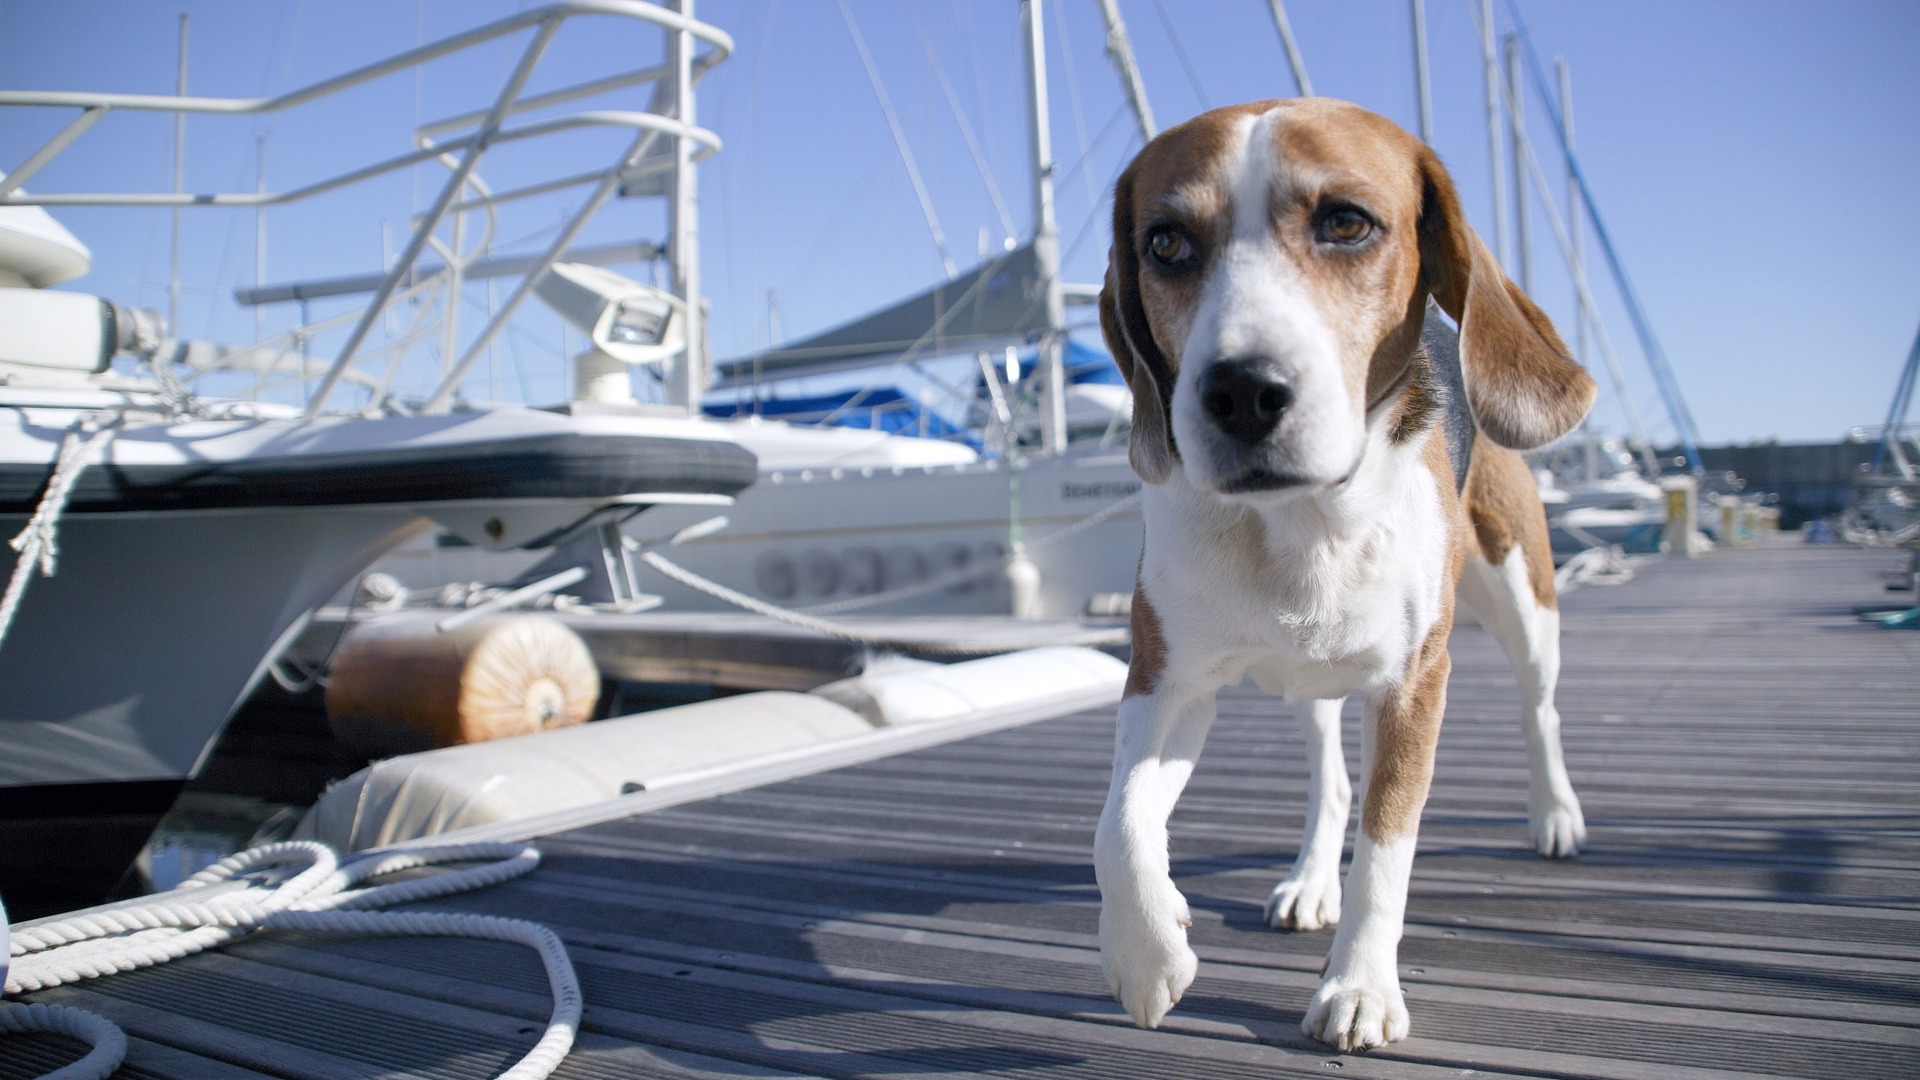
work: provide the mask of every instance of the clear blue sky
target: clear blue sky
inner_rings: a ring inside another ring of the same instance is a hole
[[[1572,66],[1579,149],[1606,218],[1707,442],[1830,440],[1882,419],[1920,318],[1920,66],[1920,6],[1903,0],[1520,2],[1538,49]],[[700,116],[727,144],[702,173],[703,257],[718,356],[766,344],[771,291],[787,338],[821,329],[937,280],[942,265],[838,6],[830,0],[699,0],[698,15],[732,33],[739,51],[701,86]],[[179,12],[191,14],[191,91],[244,97],[282,91],[519,9],[509,2],[183,2],[0,0],[0,88],[171,92]],[[1025,93],[1014,0],[849,0],[919,162],[956,262],[974,262],[983,227],[997,246],[1005,230],[939,82],[950,82],[1019,236],[1031,228]],[[189,190],[251,190],[263,135],[271,187],[282,188],[404,151],[412,125],[480,105],[518,50],[498,46],[274,119],[196,118],[189,123]],[[1095,0],[1053,0],[1048,23],[1061,226],[1069,280],[1100,278],[1111,181],[1138,145],[1103,47]],[[1266,0],[1121,0],[1155,111],[1164,127],[1210,106],[1294,93]],[[1351,99],[1415,126],[1411,32],[1404,0],[1296,0],[1287,7],[1317,93]],[[267,278],[285,280],[370,270],[380,257],[382,221],[397,235],[443,174],[427,171],[271,214]],[[1491,236],[1488,149],[1474,2],[1428,0],[1437,143],[1484,235]],[[229,342],[251,338],[254,316],[231,303],[230,289],[253,280],[253,213],[210,209],[186,215],[184,331]],[[168,232],[165,212],[72,209],[59,215],[95,252],[95,272],[72,286],[141,305],[164,306]],[[32,186],[39,190],[164,190],[170,181],[169,124],[149,116],[111,116]],[[657,34],[598,18],[569,25],[531,85],[549,88],[660,57]],[[497,186],[600,163],[625,140],[599,131],[497,156],[484,171]],[[559,331],[535,319],[487,376],[539,396],[555,396]],[[1590,241],[1591,267],[1633,398],[1658,439],[1669,434],[1643,358]],[[1536,203],[1533,247],[1538,298],[1565,328],[1572,305],[1558,250]],[[625,202],[602,212],[587,241],[663,237],[657,208]],[[14,166],[66,116],[0,114],[0,169]],[[562,207],[552,202],[503,214],[495,246],[525,251],[555,226]],[[1529,97],[1531,127],[1565,209],[1543,107]],[[1610,389],[1596,413],[1603,427],[1625,429],[1624,410]],[[264,317],[270,331],[292,316],[283,310]]]

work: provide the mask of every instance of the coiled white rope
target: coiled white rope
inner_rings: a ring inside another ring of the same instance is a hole
[[[67,434],[55,459],[53,470],[40,502],[23,530],[9,541],[9,546],[19,554],[6,590],[0,597],[0,645],[4,645],[11,623],[34,572],[50,578],[54,575],[57,555],[57,525],[71,494],[73,486],[91,458],[94,450],[113,436],[116,428],[108,426],[94,430],[97,420],[88,419]]]
[[[563,942],[551,929],[524,920],[445,912],[386,912],[362,910],[474,889],[525,875],[539,864],[538,852],[527,845],[492,843],[442,845],[360,857],[342,865],[331,848],[311,841],[267,845],[224,859],[188,879],[175,891],[151,902],[93,913],[22,930],[11,937],[4,991],[13,995],[153,965],[223,944],[262,928],[367,936],[458,936],[523,944],[539,952],[555,1001],[545,1033],[500,1080],[542,1080],[557,1068],[572,1046],[582,1014],[582,991]],[[125,1058],[126,1038],[110,1022],[79,1010],[37,1005],[0,1005],[0,1032],[50,1031],[78,1038],[95,1047],[86,1057],[49,1075],[64,1080],[105,1078]],[[363,888],[360,883],[401,871],[454,862],[480,862],[474,866]],[[192,892],[251,874],[262,875],[260,882],[198,900]]]

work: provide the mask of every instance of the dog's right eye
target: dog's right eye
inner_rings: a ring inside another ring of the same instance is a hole
[[[1175,267],[1192,260],[1195,254],[1192,245],[1185,235],[1176,229],[1162,227],[1151,232],[1147,239],[1147,251],[1154,261],[1165,267]]]

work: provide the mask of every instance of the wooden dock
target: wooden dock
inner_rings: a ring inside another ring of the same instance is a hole
[[[586,1027],[558,1077],[1210,1077],[1535,1075],[1626,1078],[1920,1076],[1920,633],[1864,625],[1853,608],[1912,596],[1881,591],[1893,552],[1779,547],[1652,565],[1626,586],[1582,589],[1565,599],[1562,696],[1568,763],[1586,807],[1591,846],[1576,861],[1545,862],[1526,850],[1524,758],[1507,664],[1481,629],[1458,630],[1449,713],[1414,877],[1401,965],[1414,1027],[1410,1040],[1366,1055],[1339,1056],[1297,1032],[1330,935],[1276,933],[1261,925],[1260,904],[1297,846],[1306,777],[1292,720],[1249,689],[1225,694],[1208,753],[1173,822],[1174,872],[1192,904],[1200,977],[1160,1031],[1128,1026],[1099,974],[1090,844],[1110,762],[1110,714],[1083,713],[540,839],[543,867],[511,884],[427,905],[537,919],[564,935],[586,990]],[[513,946],[440,940],[351,940],[263,934],[220,952],[36,996],[103,1012],[130,1032],[125,1078],[491,1076],[527,1050],[550,1008],[536,960]],[[38,1036],[0,1043],[0,1078],[28,1077],[73,1057],[67,1044]]]

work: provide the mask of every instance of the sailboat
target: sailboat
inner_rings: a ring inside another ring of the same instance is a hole
[[[1069,335],[1067,307],[1093,303],[1098,287],[1061,281],[1055,218],[1041,3],[1021,5],[1033,150],[1034,236],[911,296],[827,331],[715,364],[704,411],[732,425],[737,439],[759,455],[762,478],[727,510],[727,528],[674,548],[672,560],[716,588],[648,575],[647,586],[672,610],[722,610],[724,589],[740,590],[760,601],[824,613],[859,611],[1068,619],[1125,615],[1139,552],[1138,480],[1127,464],[1124,444],[1131,399],[1110,357]],[[584,540],[536,564],[460,561],[427,544],[408,545],[380,568],[415,593],[429,595],[456,565],[515,583],[538,580],[574,563],[595,564],[594,548]],[[884,373],[921,359],[970,357],[978,361],[963,404],[936,416],[920,401],[884,384]],[[881,379],[862,389],[814,395],[787,388],[853,370]],[[642,539],[664,535],[701,518],[698,509],[659,512],[635,530]],[[1110,34],[1125,42],[1117,10],[1106,4]],[[824,440],[831,433],[867,435],[866,441],[837,445]],[[616,596],[619,588],[605,584],[582,593],[596,599]]]

